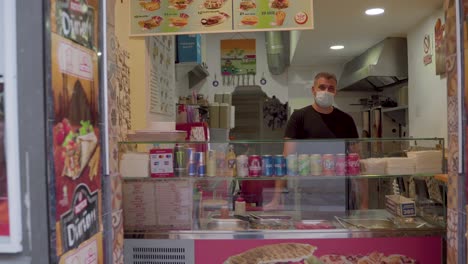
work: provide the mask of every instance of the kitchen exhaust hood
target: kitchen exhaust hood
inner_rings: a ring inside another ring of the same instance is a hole
[[[196,64],[188,73],[189,83],[189,89],[193,88],[195,86],[209,76],[209,72],[206,69],[204,65],[200,64]]]
[[[381,91],[385,88],[402,82],[408,80],[407,38],[402,38],[390,37],[370,48],[361,55],[357,57],[345,64],[339,83],[339,90],[350,91]]]

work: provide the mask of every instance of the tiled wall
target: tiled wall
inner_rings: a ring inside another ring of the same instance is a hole
[[[459,192],[459,184],[463,184],[461,180],[464,175],[459,173],[459,165],[462,149],[459,149],[459,140],[467,134],[459,135],[459,126],[463,125],[458,122],[460,114],[466,115],[459,112],[458,101],[459,97],[464,95],[459,93],[458,80],[463,76],[458,76],[457,53],[456,1],[465,2],[461,4],[468,5],[468,0],[445,0],[444,5],[446,20],[445,28],[446,50],[446,63],[447,79],[448,101],[448,171],[449,178],[448,183],[447,212],[447,263],[459,263],[458,250],[467,250],[459,247],[464,238],[464,230],[459,229],[466,229],[459,225],[460,220],[462,219],[466,212],[458,209],[465,206],[458,204],[462,201],[458,198],[465,194]],[[465,38],[464,44],[466,48],[468,43]]]
[[[107,42],[108,84],[107,91],[108,95],[109,147],[109,159],[112,197],[112,222],[113,264],[124,264],[123,253],[123,226],[121,176],[118,172],[118,142],[125,139],[127,132],[131,125],[130,120],[130,94],[129,77],[130,73],[128,65],[129,53],[120,44],[118,39],[115,34],[115,8],[116,0],[107,0]]]

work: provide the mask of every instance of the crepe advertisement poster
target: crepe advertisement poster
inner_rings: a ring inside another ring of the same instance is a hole
[[[230,39],[228,40],[221,40],[221,72],[222,76],[247,75],[256,75],[256,39]]]
[[[195,240],[195,263],[219,263],[226,264],[247,263],[251,264],[272,263],[325,264],[336,264],[340,263],[347,264],[374,263],[442,263],[442,237],[394,237],[392,238],[364,238],[328,239],[288,239],[276,240],[270,239],[222,240]]]
[[[131,35],[135,36],[140,35],[177,34],[181,34],[209,32],[223,32],[232,30],[232,4],[231,0],[131,0]]]
[[[102,230],[101,210],[101,154],[99,98],[98,59],[96,52],[54,33],[51,33],[51,91],[49,96],[49,117],[51,129],[49,144],[52,148],[51,181],[50,193],[54,193],[49,200],[54,209],[51,212],[51,216],[55,221],[55,237],[52,237],[51,245],[56,245],[56,254],[59,259],[64,254],[78,248]],[[101,263],[99,262],[85,262],[89,263]],[[98,244],[102,243],[101,239]]]
[[[313,22],[312,1],[275,0],[234,0],[233,8],[234,14],[234,30],[244,31],[268,29],[271,30],[313,29]]]

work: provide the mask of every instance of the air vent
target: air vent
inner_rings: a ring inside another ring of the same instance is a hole
[[[193,241],[179,240],[164,240],[142,239],[125,239],[125,250],[124,255],[126,264],[194,264],[194,250]]]

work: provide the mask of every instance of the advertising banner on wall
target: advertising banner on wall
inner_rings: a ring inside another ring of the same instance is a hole
[[[260,239],[240,240],[195,240],[195,263],[222,263],[226,264],[245,263],[320,263],[324,264],[347,263],[442,263],[442,239],[438,237],[397,237],[393,238],[358,238],[336,239],[301,239],[267,240]]]
[[[97,47],[98,39],[98,0],[51,0],[50,11],[51,32],[50,37],[50,85],[47,98],[48,102],[49,174],[50,219],[55,220],[50,227],[54,232],[51,236],[52,263],[103,263],[102,211],[101,127],[99,101],[100,97]]]
[[[220,33],[277,30],[298,30],[313,29],[313,1],[271,0],[267,1],[253,0],[171,0],[167,1],[155,0],[131,0],[131,10],[130,14],[131,28],[130,36],[146,36],[150,35],[207,33],[212,32]]]
[[[0,237],[7,237],[10,235],[9,220],[8,196],[7,181],[7,176],[6,165],[4,140],[5,130],[5,121],[4,102],[4,85],[0,77]]]

